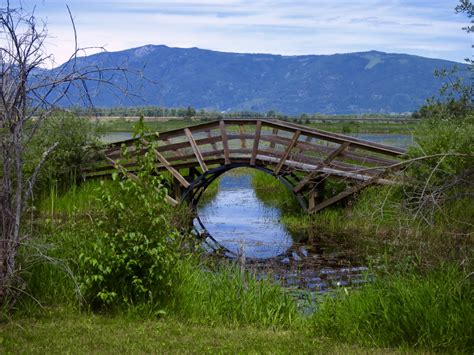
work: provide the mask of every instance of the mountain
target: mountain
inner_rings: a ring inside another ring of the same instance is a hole
[[[142,70],[146,80],[130,74],[128,79],[132,89],[141,99],[132,101],[117,93],[112,93],[103,88],[96,89],[95,105],[100,107],[146,105],[173,107],[191,107],[224,111],[251,111],[264,112],[273,110],[287,114],[316,113],[334,114],[359,113],[397,113],[413,111],[423,104],[427,98],[436,94],[442,82],[433,75],[435,70],[465,65],[449,61],[402,54],[394,54],[375,51],[344,54],[288,56],[265,54],[251,54],[229,53],[193,48],[172,48],[162,45],[147,45],[142,47],[116,52],[106,52],[79,58],[79,65],[97,65],[101,67],[119,66]],[[124,79],[117,77],[113,79],[117,85],[125,85]]]

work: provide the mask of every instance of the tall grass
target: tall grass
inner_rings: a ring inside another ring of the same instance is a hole
[[[474,321],[474,290],[471,280],[454,266],[447,266],[423,276],[415,272],[403,275],[386,276],[358,291],[340,292],[336,298],[326,298],[312,318],[316,333],[334,337],[346,342],[355,342],[367,345],[416,347],[435,350],[474,351],[474,339],[472,328]]]
[[[257,280],[255,276],[231,265],[219,266],[209,269],[200,268],[189,262],[184,262],[179,265],[181,281],[174,291],[174,297],[169,306],[170,311],[180,318],[193,322],[214,325],[218,324],[237,325],[247,325],[251,324],[255,326],[285,328],[292,326],[299,317],[295,304],[288,294],[284,292],[282,288],[265,280]]]
[[[301,208],[295,197],[282,182],[271,175],[261,171],[255,170],[251,170],[252,178],[252,185],[258,198],[264,203],[270,206],[279,208],[284,212],[299,211]]]

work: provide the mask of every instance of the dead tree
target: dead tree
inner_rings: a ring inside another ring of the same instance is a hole
[[[84,101],[91,103],[88,88],[89,84],[114,86],[117,81],[115,76],[124,75],[128,70],[120,68],[101,68],[94,66],[81,66],[77,56],[83,49],[78,48],[76,35],[76,49],[66,64],[50,71],[44,69],[48,64],[53,63],[53,57],[45,52],[45,41],[47,37],[46,26],[38,21],[33,12],[29,12],[22,7],[14,8],[7,2],[6,7],[0,9],[0,221],[0,307],[15,298],[15,290],[18,286],[17,269],[17,255],[20,245],[31,236],[25,234],[24,219],[37,178],[42,166],[57,145],[53,144],[45,150],[32,172],[27,174],[24,168],[25,150],[42,123],[59,103],[66,102],[73,91],[75,101],[80,88]],[[71,16],[72,28],[76,31]]]

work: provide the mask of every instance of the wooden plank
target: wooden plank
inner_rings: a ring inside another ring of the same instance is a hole
[[[188,139],[193,151],[196,158],[203,172],[207,172],[209,170],[204,162],[202,155],[191,132],[189,128],[185,128],[184,131]]]
[[[287,131],[293,131],[297,129],[301,130],[304,135],[308,135],[314,138],[319,138],[319,139],[341,144],[346,141],[350,142],[354,146],[367,150],[389,155],[398,156],[407,152],[403,149],[359,139],[353,137],[326,131],[311,129],[304,126],[276,120],[267,120],[263,119],[262,121],[267,126],[283,129]]]
[[[223,120],[220,120],[219,123],[219,127],[222,139],[222,142],[224,150],[224,155],[225,163],[226,165],[230,164],[229,151],[228,140],[227,133],[225,128],[225,124]]]
[[[294,147],[297,142],[301,132],[302,131],[298,130],[293,134],[293,136],[290,143],[287,147],[275,170],[274,171],[275,174],[279,174],[279,173],[281,169],[288,157],[291,151]]]
[[[179,182],[184,188],[186,188],[190,185],[188,181],[174,168],[173,168],[165,157],[159,152],[155,149],[153,149],[154,153],[157,158],[161,163]],[[149,142],[145,139],[142,138],[142,142],[146,145],[148,146]]]
[[[318,165],[316,169],[305,177],[298,185],[294,187],[293,191],[296,193],[300,192],[312,179],[316,177],[316,175],[320,173],[318,170],[323,166],[327,165],[332,161],[340,154],[349,147],[350,143],[349,142],[345,142],[342,144],[336,149],[332,152],[330,154],[323,162],[322,164]]]
[[[181,156],[184,154],[181,151],[177,150],[171,150],[172,153],[177,156]],[[164,146],[168,147],[172,144],[170,140],[169,139],[165,139],[163,140],[166,145]],[[155,134],[158,140],[159,139],[160,139],[159,135],[160,134],[156,132]]]
[[[272,135],[276,137],[277,137],[278,133],[278,128],[275,128],[275,126],[272,130]],[[275,147],[275,141],[271,141],[270,146],[271,149],[274,149]]]
[[[113,160],[106,156],[105,155],[106,160],[117,169],[122,171],[123,172],[133,180],[137,182],[139,182],[139,178],[134,174],[129,171]],[[179,202],[168,195],[165,195],[165,200],[166,202],[174,207],[178,205],[180,203]]]
[[[311,213],[315,213],[325,208],[330,206],[343,199],[353,194],[374,183],[381,178],[382,174],[378,174],[380,175],[372,178],[359,184],[347,189],[339,194],[328,199],[317,205],[312,209],[307,210]]]
[[[164,156],[155,149],[154,150],[155,155],[158,159],[163,165],[179,182],[184,188],[190,187],[190,183],[173,167],[169,163]]]
[[[258,148],[260,139],[262,122],[263,121],[259,120],[256,123],[255,134],[253,147],[250,161],[250,165],[255,165]]]
[[[210,130],[208,131],[207,132],[207,137],[212,140],[211,146],[212,146],[213,150],[216,151],[218,150],[218,148],[214,140],[211,139],[213,138],[213,137]]]
[[[239,128],[241,143],[241,148],[246,148],[246,141],[244,137],[245,132],[244,130],[244,126],[243,124],[239,124]]]

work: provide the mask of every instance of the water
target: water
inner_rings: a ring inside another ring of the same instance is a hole
[[[292,245],[292,237],[279,220],[281,213],[279,209],[267,206],[258,199],[252,187],[250,175],[232,175],[226,174],[220,178],[219,191],[214,199],[203,207],[199,208],[198,213],[207,230],[217,242],[235,254],[243,253],[250,258],[269,258],[284,254]]]
[[[387,134],[379,133],[357,133],[348,135],[361,139],[373,142],[392,146],[400,148],[406,149],[414,143],[412,135],[408,134],[399,134],[385,133]]]
[[[120,141],[126,140],[132,138],[132,133],[130,132],[108,132],[103,135],[102,135],[100,139],[103,143],[107,144],[114,143]]]
[[[260,278],[266,278],[278,283],[290,291],[297,300],[308,301],[309,298],[332,291],[337,288],[355,286],[370,280],[370,276],[362,261],[353,255],[350,250],[345,250],[337,243],[320,242],[307,244],[296,241],[280,221],[281,212],[278,208],[265,205],[257,196],[251,184],[252,174],[246,171],[242,174],[228,173],[220,177],[218,194],[209,202],[198,208],[198,214],[207,231],[219,244],[230,251],[227,255],[235,258],[237,254],[245,253],[246,267]]]

